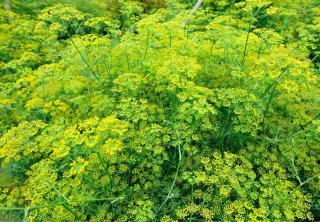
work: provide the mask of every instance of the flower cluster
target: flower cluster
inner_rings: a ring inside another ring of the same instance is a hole
[[[319,32],[320,6],[318,0],[218,0],[206,0],[194,13],[190,13],[194,5],[185,0],[75,1],[59,4],[54,0],[40,1],[27,1],[22,9],[16,8],[21,4],[16,0],[12,12],[0,8],[0,220],[13,221],[135,221],[139,222],[158,221],[167,222],[190,221],[319,221],[320,170],[319,165],[320,106],[319,49]]]

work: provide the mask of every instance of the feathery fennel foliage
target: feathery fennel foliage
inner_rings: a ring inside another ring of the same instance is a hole
[[[13,1],[12,11],[0,10],[0,221],[162,221],[320,221],[320,166],[320,128],[319,35],[320,3],[315,0],[278,1],[250,0],[235,1],[231,0],[204,1],[199,9],[190,14],[196,1],[161,0],[149,1],[62,1],[61,5],[54,1]]]

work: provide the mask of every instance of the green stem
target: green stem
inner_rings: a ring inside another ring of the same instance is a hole
[[[91,73],[98,82],[102,85],[103,85],[103,84],[97,75],[94,71],[93,69],[84,57],[79,49],[75,43],[72,39],[71,37],[70,40],[72,44],[73,45],[80,56],[82,60],[87,66],[91,72]]]

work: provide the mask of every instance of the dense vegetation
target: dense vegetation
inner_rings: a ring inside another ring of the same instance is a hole
[[[204,0],[200,8],[191,13],[196,0],[154,0],[150,1],[106,0],[44,0],[12,0],[1,3],[0,22],[0,221],[135,221],[139,222],[150,221],[172,222],[177,221],[320,221],[320,0]]]

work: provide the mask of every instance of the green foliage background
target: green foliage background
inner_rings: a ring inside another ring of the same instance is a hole
[[[320,37],[320,1],[314,0],[204,0],[202,6],[193,14],[189,14],[196,1],[174,0],[132,1],[120,0],[60,1],[12,0],[8,11],[2,3],[0,13],[0,221],[164,221],[320,221]]]

